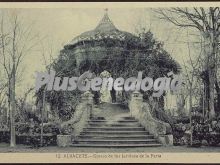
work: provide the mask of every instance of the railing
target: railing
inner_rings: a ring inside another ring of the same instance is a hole
[[[93,104],[93,95],[89,92],[85,92],[82,96],[81,102],[77,105],[74,115],[74,117],[68,121],[65,122],[61,124],[61,129],[65,127],[66,126],[71,126],[73,130],[72,135],[74,139],[82,132],[84,127],[85,127],[88,122],[89,118],[91,117],[91,113]]]
[[[145,127],[145,129],[149,131],[150,134],[154,135],[154,137],[158,139],[161,143],[167,145],[171,145],[173,144],[173,140],[172,131],[170,124],[164,122],[160,120],[153,117],[150,111],[150,107],[148,103],[144,102],[143,101],[143,95],[138,92],[134,92],[132,95],[131,100],[129,103],[129,107],[131,115],[132,116],[136,118],[143,127]]]

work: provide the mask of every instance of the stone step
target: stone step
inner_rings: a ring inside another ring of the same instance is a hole
[[[73,143],[72,146],[75,147],[154,147],[161,146],[154,137],[154,136],[149,134],[149,132],[145,130],[134,117],[126,116],[121,116],[120,118],[116,118],[111,120],[107,120],[103,117],[98,117],[96,116],[89,120],[86,128],[83,129],[83,130]]]
[[[94,120],[105,120],[105,118],[103,117],[98,117],[100,116],[96,117],[92,117],[89,119]]]
[[[131,123],[113,123],[115,124],[107,123],[89,123],[88,126],[95,127],[100,127],[104,126],[107,127],[131,127],[129,126],[137,127],[141,125],[139,123],[135,123],[133,122]]]
[[[120,118],[123,118],[121,119],[128,120],[137,120],[133,117],[129,116],[125,116]]]
[[[85,130],[87,131],[84,131],[80,134],[83,135],[88,134],[92,135],[90,134],[95,135],[99,134],[102,135],[110,135],[108,134],[112,135],[110,134],[117,135],[122,135],[120,134],[127,135],[146,135],[150,134],[146,131],[123,131],[119,130],[115,131],[116,130],[112,131],[113,130],[108,131],[104,130],[106,131],[91,131]]]
[[[94,123],[98,122],[103,123],[125,123],[138,122],[137,120],[91,120],[87,121],[90,123]]]
[[[119,148],[121,147],[125,148],[126,147],[158,147],[162,146],[162,145],[158,143],[146,144],[75,144],[75,143],[70,146],[75,147],[115,147]]]
[[[145,131],[145,128],[143,127],[88,127],[86,128],[82,129],[86,131],[88,130],[91,131]]]
[[[155,137],[152,135],[106,135],[98,134],[94,136],[95,135],[90,135],[84,134],[86,135],[81,135],[77,137],[80,139],[125,139],[129,140],[136,139],[152,139]]]
[[[102,143],[107,144],[143,144],[156,143],[156,140],[154,139],[149,139],[139,140],[141,139],[137,140],[126,140],[128,139],[124,140],[126,139],[121,140],[117,139],[117,140],[99,139],[78,139],[77,142],[74,143],[87,144],[104,144]]]

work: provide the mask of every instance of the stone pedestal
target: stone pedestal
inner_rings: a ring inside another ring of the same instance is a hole
[[[158,139],[160,143],[164,144],[162,145],[172,146],[173,144],[173,135],[169,134],[171,135],[159,135]]]
[[[72,145],[72,140],[71,135],[57,135],[57,145],[60,147],[66,147],[70,146],[71,143]]]
[[[133,117],[138,118],[138,116],[139,112],[142,107],[143,103],[143,95],[139,92],[138,91],[134,91],[131,96],[131,102],[130,100],[129,107],[131,116],[135,116]]]
[[[88,116],[88,120],[90,116],[91,118],[92,116],[92,111],[94,102],[93,104],[94,101],[93,100],[94,95],[89,91],[86,91],[86,92],[82,94],[81,99],[81,103],[84,104],[87,110]]]

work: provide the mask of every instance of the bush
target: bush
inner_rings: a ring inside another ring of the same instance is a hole
[[[181,116],[183,117],[179,117],[175,118],[176,123],[181,123],[186,124],[190,123],[190,118],[187,116]]]
[[[41,129],[41,125],[37,123],[16,123],[17,143],[20,144],[30,145],[34,147],[38,147],[40,146],[40,142],[41,136],[40,137]],[[43,138],[43,145],[45,146],[52,145],[56,145],[56,135],[60,133],[60,131],[57,123],[46,123],[45,125],[44,123],[43,130],[44,133]]]
[[[64,125],[60,130],[60,133],[63,135],[70,135],[73,131],[73,129],[71,125],[69,123],[68,125]]]
[[[0,131],[0,142],[9,143],[10,141],[10,132],[8,131]]]
[[[174,124],[173,127],[173,133],[174,141],[174,145],[183,145],[185,144],[185,140],[184,137],[186,129],[186,125],[182,124],[184,123],[180,123],[178,124]]]
[[[43,128],[43,132],[46,133],[50,133],[54,135],[60,134],[60,131],[59,124],[55,123],[48,123],[44,125]]]
[[[16,123],[15,126],[16,133],[19,135],[21,134],[25,134],[29,132],[30,128],[30,124],[28,123]]]

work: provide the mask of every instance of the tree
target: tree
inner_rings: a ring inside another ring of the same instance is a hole
[[[80,91],[77,90],[73,91],[46,91],[44,92],[45,86],[42,87],[42,88],[38,90],[36,94],[37,98],[37,103],[43,104],[44,100],[44,94],[45,92],[45,98],[46,102],[50,104],[53,115],[57,117],[62,121],[64,121],[69,120],[72,116],[74,112],[75,108],[78,103],[80,98],[79,95]],[[45,66],[47,71],[53,70],[56,72],[56,76],[63,77],[67,76],[68,77],[75,76],[79,76],[80,74],[76,66],[76,59],[71,56],[69,56],[61,51],[61,52],[57,59],[54,60],[52,57],[52,53],[48,52],[45,54],[45,52],[42,54],[44,59]],[[50,61],[46,61],[45,55],[51,55],[50,56]]]
[[[26,121],[28,120],[27,103],[27,99],[28,97],[34,89],[33,87],[28,87],[24,94],[16,99],[17,114],[18,118],[17,120],[22,121],[20,120]]]
[[[97,66],[100,71],[99,73],[105,70],[111,73],[114,78],[121,77],[129,77],[136,76],[140,70],[143,72],[143,77],[150,77],[155,80],[159,77],[167,76],[168,72],[172,71],[175,73],[179,73],[181,69],[180,66],[163,47],[163,43],[155,39],[153,34],[150,30],[142,32],[135,40],[134,38],[124,41],[128,43],[126,43],[123,51],[118,52],[114,52],[114,53],[102,59],[94,60]],[[159,107],[159,111],[164,109],[164,96],[160,96],[162,97],[154,100],[158,102]],[[144,95],[144,100],[148,100],[150,95],[152,95],[152,91],[145,92],[141,91]],[[127,93],[126,96],[129,97],[129,93]]]
[[[143,77],[151,76],[154,80],[159,77],[167,76],[167,74],[170,70],[176,73],[180,71],[180,67],[177,63],[163,47],[163,44],[155,39],[152,33],[149,31],[139,36],[135,36],[130,34],[126,35],[123,41],[117,39],[111,38],[104,38],[100,40],[87,41],[83,46],[83,54],[79,56],[71,49],[75,49],[75,47],[64,46],[64,49],[60,51],[60,54],[57,59],[53,61],[51,65],[57,76],[62,77],[66,77],[79,76],[84,72],[89,70],[97,76],[105,70],[109,72],[113,78],[123,77],[125,78],[135,76],[137,76],[138,71],[143,71]],[[46,101],[54,107],[50,108],[57,113],[62,120],[67,120],[74,115],[75,106],[79,102],[79,97],[82,92],[78,90],[72,91],[47,91]],[[97,48],[97,51],[91,51],[91,47],[95,45],[103,47],[104,51]],[[37,95],[39,101],[43,96],[43,88],[38,91]],[[128,99],[130,93],[126,91],[126,95],[123,95],[123,99]],[[149,94],[148,92],[144,92],[144,98],[146,99]],[[112,94],[113,98],[115,94],[113,90]],[[98,55],[103,52],[102,56]]]
[[[204,81],[204,86],[205,84],[207,98],[206,103],[209,114],[209,118],[215,117],[214,102],[215,84],[217,81],[218,62],[219,50],[218,43],[219,45],[220,27],[220,11],[219,7],[199,8],[193,7],[195,8],[176,8],[164,9],[154,10],[159,14],[159,18],[166,20],[172,23],[177,26],[185,28],[188,27],[198,30],[203,38],[203,45],[204,59],[203,68],[205,73],[207,73],[206,79]]]
[[[7,84],[2,82],[0,85],[0,108],[4,107],[5,102],[6,100],[6,96],[5,98]]]
[[[6,126],[8,123],[8,112],[6,108],[7,105],[6,104],[7,99],[6,95],[7,85],[4,81],[5,80],[0,79],[0,117],[2,121],[0,121],[0,125],[4,123]]]
[[[2,10],[1,13],[2,15],[0,25],[0,41],[1,49],[0,47],[1,65],[3,66],[6,77],[8,81],[7,80],[8,96],[8,100],[9,104],[8,108],[10,112],[10,123],[11,137],[10,146],[13,147],[16,145],[15,135],[16,136],[15,130],[14,117],[16,109],[16,87],[18,75],[21,73],[20,70],[20,66],[24,57],[30,52],[35,45],[37,43],[33,43],[35,36],[33,33],[31,26],[24,26],[22,19],[18,14],[17,12],[12,10],[10,11],[6,10]]]
[[[194,60],[192,57],[191,52],[190,43],[191,42],[187,41],[188,53],[189,61],[186,62],[183,58],[184,70],[184,77],[186,78],[185,85],[185,94],[187,98],[189,95],[189,104],[190,108],[189,109],[190,127],[190,144],[192,147],[193,139],[193,133],[192,118],[193,102],[193,98],[196,98],[197,96],[201,97],[201,92],[198,92],[197,93],[198,87],[200,91],[201,91],[200,86],[201,88],[201,81],[198,80],[201,80],[201,75],[203,60],[201,54],[201,50],[200,53]],[[187,38],[188,36],[189,35],[187,30]],[[202,99],[204,99],[203,97]],[[202,47],[202,44],[201,45]]]
[[[43,45],[44,44],[41,44],[42,50],[42,55],[45,67],[48,72],[50,72],[51,68],[51,65],[50,64],[52,63],[53,57],[52,58],[53,53],[52,44],[50,47],[49,51],[47,52],[46,51]],[[41,132],[40,141],[40,145],[43,146],[43,126],[44,120],[43,115],[45,111],[46,94],[46,86],[44,86],[43,91],[42,101],[41,116]],[[46,56],[47,53],[49,55],[49,65],[46,57]]]

